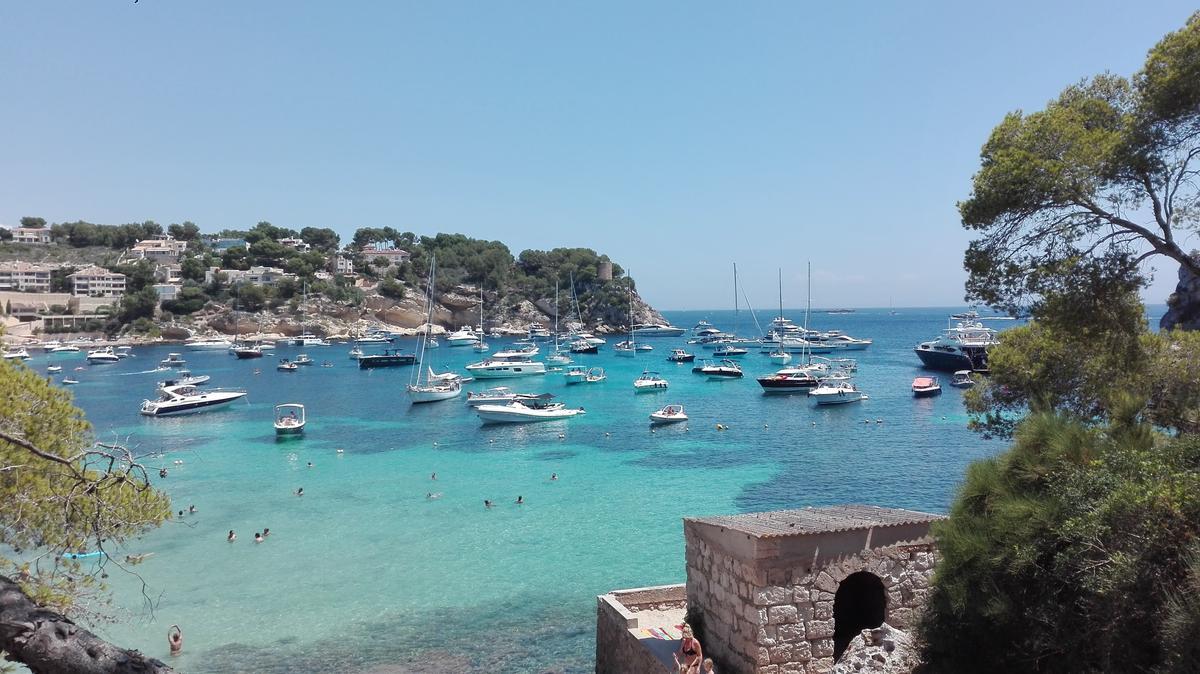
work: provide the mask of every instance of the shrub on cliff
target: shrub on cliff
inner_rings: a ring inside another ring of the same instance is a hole
[[[1115,406],[1111,422],[1097,427],[1060,415],[1039,412],[1018,428],[1013,446],[1006,453],[971,465],[948,518],[933,529],[942,555],[920,629],[930,672],[1165,672],[1200,671],[1196,650],[1185,638],[1197,629],[1195,597],[1183,590],[1198,579],[1192,549],[1200,534],[1200,440],[1193,436],[1165,438],[1141,418],[1142,408],[1126,400]]]

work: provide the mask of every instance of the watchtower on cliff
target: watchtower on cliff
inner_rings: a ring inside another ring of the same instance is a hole
[[[847,505],[728,516],[684,519],[687,572],[686,596],[688,609],[705,651],[723,664],[722,672],[766,674],[829,672],[849,641],[864,629],[886,622],[903,630],[912,626],[915,611],[924,606],[935,559],[930,523],[944,517],[915,511],[860,505]]]

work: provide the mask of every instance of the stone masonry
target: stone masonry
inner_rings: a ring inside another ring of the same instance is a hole
[[[909,629],[926,598],[936,556],[928,525],[942,516],[871,506],[840,506],[685,520],[688,614],[707,654],[716,659],[723,674],[823,674],[833,671],[836,633],[847,641],[867,627],[876,627],[883,621],[899,629]]]

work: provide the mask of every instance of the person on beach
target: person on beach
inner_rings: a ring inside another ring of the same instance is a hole
[[[519,495],[516,500],[516,504],[519,505],[524,505],[523,496]]]
[[[171,656],[177,656],[181,653],[183,646],[183,637],[181,628],[177,625],[172,625],[168,631],[168,643]]]
[[[714,661],[710,658],[705,658],[703,662],[702,669],[702,674],[716,674],[716,671],[714,667]]]
[[[236,535],[234,531],[235,530],[230,530],[227,537],[227,541],[230,542],[234,542],[236,539]]]
[[[693,635],[691,628],[686,622],[680,626],[682,637],[679,648],[674,657],[679,674],[700,674],[703,657],[701,646],[699,642]]]

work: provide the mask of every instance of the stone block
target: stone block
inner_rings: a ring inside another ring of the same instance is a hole
[[[812,658],[818,660],[824,658],[832,658],[834,650],[833,638],[814,639],[810,638],[809,642],[811,645]]]
[[[815,584],[815,587],[819,590],[831,593],[836,592],[839,583],[826,571],[822,571],[817,577]]]
[[[781,674],[805,674],[805,665],[793,662],[788,664],[781,665],[780,670]]]
[[[761,608],[745,603],[742,607],[742,618],[752,625],[763,625],[768,623],[767,609]]]
[[[814,604],[814,613],[813,618],[818,621],[832,619],[833,615],[833,601],[821,601]]]
[[[810,603],[805,603],[797,606],[797,611],[800,622],[806,622],[812,619],[815,613],[814,606]]]
[[[758,646],[756,652],[755,665],[761,666],[770,664],[770,652],[768,648],[764,646]]]
[[[777,629],[777,638],[779,642],[786,643],[797,643],[805,640],[806,630],[804,624],[800,623],[788,624],[779,625]]]
[[[914,624],[914,613],[912,609],[908,608],[901,608],[896,610],[889,612],[888,623],[898,629],[907,629]]]
[[[766,665],[768,666],[761,667],[757,669],[757,674],[780,674],[780,670],[778,665]]]
[[[756,641],[757,645],[766,646],[773,646],[777,644],[777,626],[760,626],[756,633]]]
[[[807,637],[810,641],[816,639],[821,639],[834,636],[834,622],[831,618],[827,620],[813,620],[807,624]]]
[[[772,664],[781,663],[788,663],[792,661],[793,647],[791,644],[780,644],[770,648],[770,660]]]
[[[790,603],[792,596],[791,588],[774,586],[769,586],[756,592],[754,598],[754,604],[757,606],[772,606]]]
[[[768,622],[771,624],[787,624],[799,622],[799,617],[796,607],[791,605],[784,605],[782,606],[771,606],[768,610]]]
[[[812,658],[812,647],[810,641],[804,640],[794,645],[793,656],[796,662],[806,662]]]

